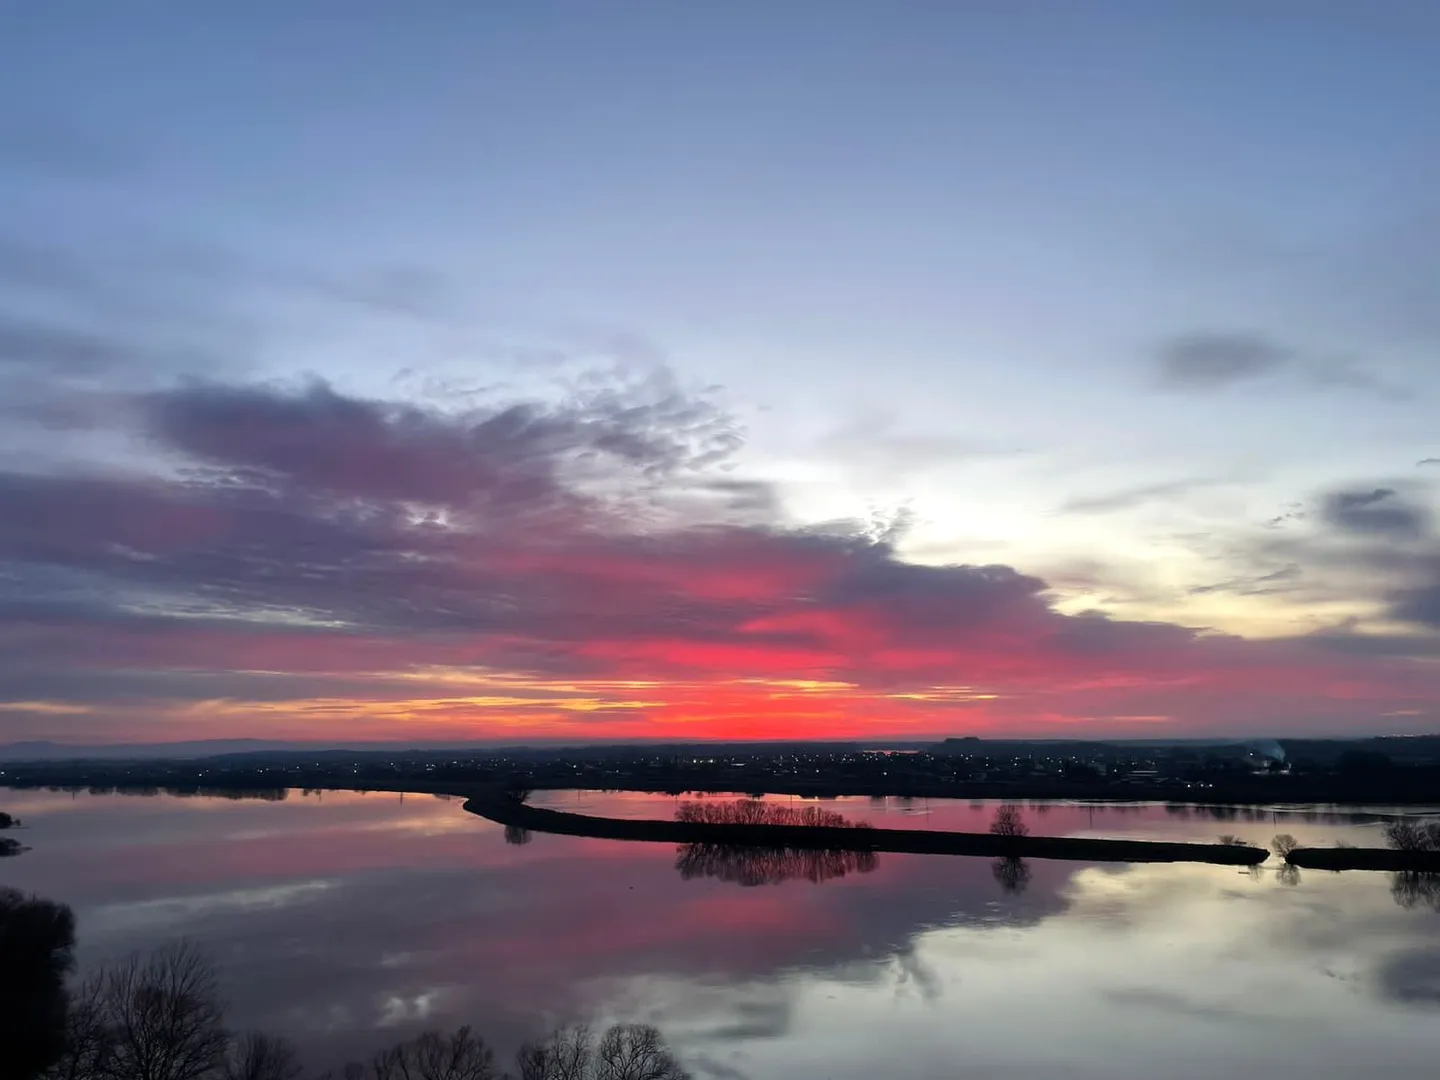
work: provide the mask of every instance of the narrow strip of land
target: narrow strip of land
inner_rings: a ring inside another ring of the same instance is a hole
[[[1299,868],[1323,870],[1362,870],[1429,873],[1440,873],[1440,851],[1426,850],[1401,850],[1386,848],[1299,848],[1286,855],[1286,862]]]
[[[1264,849],[1239,845],[1064,837],[1006,836],[983,833],[818,826],[738,824],[598,817],[533,807],[499,794],[473,794],[463,809],[496,822],[537,832],[615,840],[785,848],[1048,859],[1096,862],[1190,862],[1248,866],[1264,862],[1269,854]]]

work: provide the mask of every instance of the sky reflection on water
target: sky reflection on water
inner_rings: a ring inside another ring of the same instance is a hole
[[[1388,875],[1307,873],[1289,885],[1270,867],[1252,875],[1216,866],[1098,866],[1032,860],[1018,884],[988,860],[882,854],[871,865],[726,862],[722,853],[541,835],[508,844],[501,828],[434,797],[335,793],[271,802],[6,791],[0,805],[25,819],[31,852],[0,864],[0,882],[70,902],[79,914],[82,963],[91,964],[183,934],[203,940],[222,961],[233,1022],[288,1032],[317,1065],[331,1065],[428,1026],[472,1022],[505,1049],[551,1021],[633,1019],[659,1023],[698,1075],[719,1078],[1025,1077],[1204,1078],[1244,1069],[1273,1077],[1356,1077],[1382,1065],[1426,1075],[1440,1053],[1440,919],[1423,896],[1409,910],[1394,902]],[[1374,825],[1337,820],[1217,820],[1144,807],[1128,811],[1060,806],[1027,813],[1036,831],[1210,839],[1224,831],[1263,843],[1282,830],[1312,842],[1371,842]],[[668,817],[673,799],[557,792],[536,798],[589,812]],[[913,807],[844,800],[831,807],[884,825],[917,827]],[[992,808],[931,803],[932,827],[971,827]]]

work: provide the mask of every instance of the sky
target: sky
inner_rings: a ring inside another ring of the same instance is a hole
[[[679,4],[611,0],[126,6],[81,1],[12,7],[0,21],[0,740],[155,741],[248,737],[336,741],[916,738],[951,735],[1119,737],[1418,733],[1440,730],[1440,356],[1440,9],[1430,2],[879,2]]]

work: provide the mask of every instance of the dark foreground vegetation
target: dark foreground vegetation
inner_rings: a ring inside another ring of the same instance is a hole
[[[729,804],[729,810],[684,811],[687,818],[702,816],[707,820],[661,820],[602,818],[526,806],[522,798],[498,788],[479,792],[465,803],[466,810],[517,830],[618,840],[775,849],[967,855],[984,857],[1061,859],[1100,862],[1201,862],[1231,865],[1256,865],[1269,857],[1267,850],[1240,845],[1029,836],[1014,809],[999,816],[988,834],[856,827],[837,814],[832,816],[842,822],[814,825],[768,822],[768,812],[747,809],[758,804],[743,800]],[[753,814],[761,820],[747,820]]]
[[[0,888],[0,1080],[301,1080],[304,1072],[295,1049],[283,1038],[258,1032],[235,1032],[227,1028],[214,963],[195,945],[182,941],[148,956],[134,956],[75,985],[69,980],[74,967],[75,919],[68,906]],[[689,1080],[659,1032],[649,1025],[620,1024],[598,1033],[583,1025],[559,1029],[543,1040],[521,1046],[512,1072],[501,1066],[492,1047],[468,1026],[448,1033],[435,1031],[377,1050],[367,1061],[345,1063],[337,1073],[320,1074],[331,1080],[666,1080]]]

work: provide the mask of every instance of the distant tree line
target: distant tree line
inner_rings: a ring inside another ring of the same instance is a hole
[[[675,810],[676,821],[694,823],[735,825],[769,825],[840,828],[871,828],[869,822],[853,822],[839,813],[813,805],[796,808],[791,806],[754,799],[742,799],[731,801],[683,802]]]
[[[73,986],[75,919],[69,906],[0,888],[0,1080],[300,1080],[303,1072],[296,1049],[283,1038],[259,1032],[236,1033],[227,1027],[219,994],[217,969],[207,955],[193,944],[181,942],[102,970]],[[690,1080],[656,1028],[648,1025],[618,1024],[597,1033],[586,1026],[564,1028],[519,1049],[513,1075],[498,1065],[494,1049],[468,1026],[448,1033],[431,1031],[379,1051],[366,1062],[350,1062],[339,1072],[339,1080],[510,1080],[660,1080]],[[318,1080],[336,1080],[328,1072]]]

